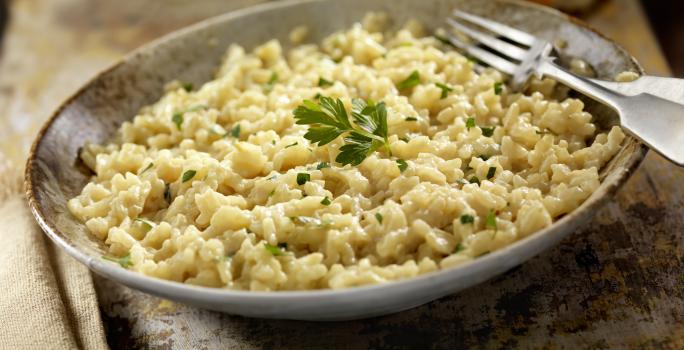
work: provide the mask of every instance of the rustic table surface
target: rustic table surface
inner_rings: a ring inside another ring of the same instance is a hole
[[[413,347],[454,348],[466,346],[502,347],[599,348],[684,348],[684,171],[651,153],[613,201],[606,205],[587,228],[572,235],[555,248],[500,276],[463,292],[402,313],[368,320],[325,323],[249,319],[192,308],[149,296],[100,278],[96,281],[103,319],[109,342],[113,348],[364,348],[396,348]],[[48,1],[14,0],[10,2],[11,21],[2,44],[0,66],[0,150],[20,168],[37,129],[55,107],[87,79],[131,49],[174,29],[229,10],[259,2],[255,0],[208,1],[156,0],[152,1],[58,0]],[[637,0],[606,0],[585,15],[584,19],[608,36],[619,42],[637,57],[649,73],[667,75],[669,71]]]

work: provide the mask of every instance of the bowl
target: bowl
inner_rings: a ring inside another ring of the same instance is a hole
[[[647,148],[629,136],[618,153],[600,172],[602,184],[583,204],[548,227],[508,246],[461,266],[395,282],[340,290],[253,292],[200,287],[153,278],[124,269],[101,258],[106,252],[104,244],[89,234],[84,226],[67,209],[67,200],[77,195],[88,181],[90,174],[77,164],[78,148],[88,142],[105,143],[123,121],[131,119],[140,108],[157,100],[163,93],[164,84],[174,79],[200,84],[211,79],[228,45],[235,42],[249,48],[273,38],[279,39],[287,49],[287,33],[296,26],[305,25],[310,28],[311,42],[319,42],[324,36],[359,21],[367,11],[385,11],[397,25],[411,18],[419,19],[431,30],[441,25],[454,7],[517,27],[553,42],[562,39],[568,44],[558,52],[562,62],[578,56],[593,66],[601,78],[609,79],[624,70],[642,72],[635,60],[620,47],[578,21],[549,8],[518,1],[442,0],[344,0],[295,0],[269,3],[218,16],[173,33],[135,51],[92,79],[61,105],[40,131],[30,153],[25,173],[26,193],[31,211],[46,234],[60,247],[96,273],[135,289],[183,303],[229,313],[253,317],[311,320],[336,320],[364,318],[405,310],[480,283],[517,265],[551,247],[589,221],[600,205],[609,199],[643,158]],[[617,115],[595,104],[587,104],[599,125],[605,127],[617,122]]]

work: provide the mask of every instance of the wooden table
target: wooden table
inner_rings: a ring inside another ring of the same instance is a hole
[[[609,348],[616,347],[649,348],[684,348],[684,171],[649,153],[641,167],[587,228],[577,232],[553,249],[486,283],[415,309],[389,316],[353,322],[320,323],[250,319],[211,312],[169,302],[96,278],[104,324],[112,347],[187,348],[424,348],[491,347]],[[74,0],[45,1],[15,0],[11,3],[12,21],[4,41],[0,63],[0,114],[4,127],[0,129],[0,148],[20,168],[36,130],[58,103],[90,77],[126,52],[164,33],[218,13],[255,3],[260,0],[205,1],[200,3],[176,0],[139,1],[135,0],[104,1]],[[651,74],[667,75],[669,71],[637,0],[608,0],[584,18],[602,32],[618,41],[637,57]]]

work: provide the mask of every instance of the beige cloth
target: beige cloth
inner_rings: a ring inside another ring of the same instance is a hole
[[[108,349],[101,320],[92,279],[89,270],[53,244],[42,232],[33,219],[24,198],[18,171],[5,166],[0,171],[0,272],[0,284],[2,291],[0,298],[0,349]]]

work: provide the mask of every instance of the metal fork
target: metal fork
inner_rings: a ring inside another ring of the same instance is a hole
[[[612,108],[619,114],[622,127],[654,150],[679,166],[684,166],[684,105],[674,101],[684,102],[684,80],[679,79],[644,76],[630,83],[616,83],[588,79],[577,75],[554,63],[553,46],[548,42],[525,32],[497,22],[457,10],[452,13],[455,18],[446,19],[449,26],[480,44],[479,46],[464,41],[453,35],[446,36],[449,42],[469,55],[490,66],[511,76],[509,84],[514,90],[523,88],[533,74],[539,77],[548,76]],[[491,35],[482,30],[474,29],[474,24],[496,35]],[[486,46],[487,50],[480,46]]]

